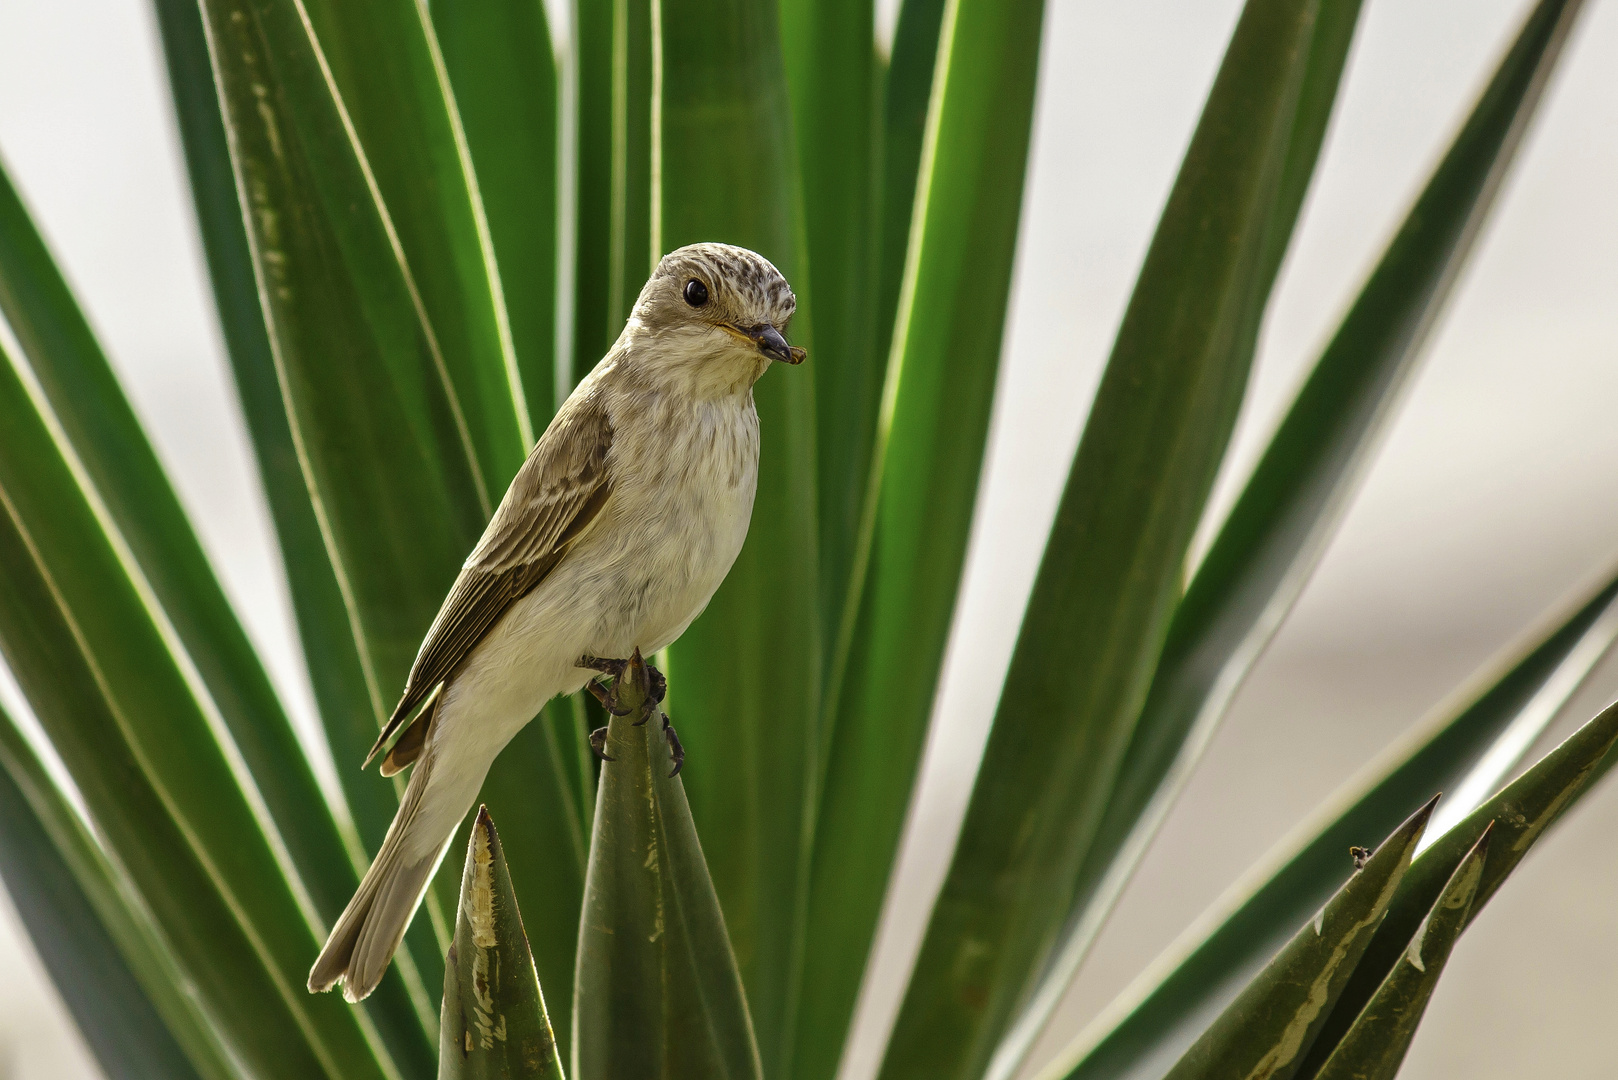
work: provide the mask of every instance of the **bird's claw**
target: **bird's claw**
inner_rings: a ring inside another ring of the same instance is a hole
[[[590,732],[589,742],[593,752],[598,759],[609,762],[617,760],[605,752],[608,730],[605,726]]]
[[[629,715],[633,710],[618,708],[616,695],[617,683],[622,677],[629,664],[627,659],[603,658],[585,654],[577,662],[576,666],[599,672],[613,678],[614,685],[611,691],[592,679],[585,686],[602,706],[615,716]],[[656,667],[648,664],[649,700],[653,705],[660,704],[667,696],[667,679]]]
[[[611,714],[615,716],[627,716],[634,710],[617,707],[615,688],[610,690],[592,679],[586,683],[585,687],[598,702]]]
[[[683,748],[674,728],[666,714],[662,717],[662,726],[664,734],[668,742],[673,763],[672,771],[668,775],[670,779],[677,776],[682,769],[685,756]]]

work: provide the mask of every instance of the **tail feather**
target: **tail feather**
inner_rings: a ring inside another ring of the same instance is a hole
[[[344,999],[356,1003],[369,995],[379,983],[425,893],[428,884],[453,836],[448,836],[424,857],[410,858],[410,847],[419,850],[422,845],[404,843],[421,810],[422,798],[433,770],[430,752],[417,761],[399,809],[378,854],[336,924],[310,972],[308,987],[311,992],[326,992],[342,979]]]

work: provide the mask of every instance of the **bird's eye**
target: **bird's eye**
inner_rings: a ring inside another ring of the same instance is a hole
[[[684,291],[684,298],[691,307],[702,307],[709,301],[709,290],[700,280],[692,279],[687,282]]]

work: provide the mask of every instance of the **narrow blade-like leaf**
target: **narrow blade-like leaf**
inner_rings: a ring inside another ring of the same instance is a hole
[[[814,343],[795,176],[794,141],[775,0],[663,0],[659,9],[661,82],[655,104],[660,165],[654,203],[660,224],[655,245],[664,252],[692,242],[719,241],[747,247],[770,259],[790,282],[800,302],[788,336],[811,351],[805,367],[777,365],[754,386],[761,441],[757,493],[746,543],[708,608],[669,651],[668,674],[675,687],[671,705],[693,758],[684,778],[748,993],[767,1073],[783,1073],[799,938],[808,794],[816,763],[822,668],[817,562]]]
[[[1395,965],[1462,860],[1486,832],[1492,832],[1489,856],[1465,921],[1470,923],[1544,832],[1584,794],[1611,747],[1618,741],[1618,704],[1596,716],[1517,779],[1424,849],[1390,905],[1386,922],[1375,937],[1320,1034],[1324,1049],[1336,1045]],[[1325,1052],[1313,1054],[1300,1075],[1312,1076]]]
[[[681,1080],[692,1077],[756,1080],[763,1075],[743,988],[715,891],[663,726],[666,720],[649,699],[648,673],[637,652],[615,687],[618,703],[628,714],[611,718],[606,737],[586,889],[575,984],[573,1074],[601,1080]]]
[[[248,1070],[265,1077],[381,1077],[396,1074],[364,1012],[303,993],[302,982],[321,922],[213,701],[109,514],[89,488],[36,384],[0,350],[0,652],[87,804],[94,828],[124,867],[193,985]]]
[[[568,284],[572,299],[568,309],[572,354],[559,362],[558,388],[570,388],[587,374],[606,352],[621,328],[608,326],[607,302],[613,204],[613,154],[614,16],[619,5],[590,0],[573,0],[567,76],[571,81],[572,103],[571,128],[564,128],[570,140],[572,240],[571,264]]]
[[[341,98],[391,226],[389,237],[407,268],[411,289],[451,392],[457,427],[470,444],[473,467],[485,513],[491,513],[534,440],[491,237],[470,152],[425,0],[282,0],[307,14],[336,94]]]
[[[0,708],[0,879],[54,986],[108,1080],[224,1080],[238,1075],[197,1008],[183,996],[157,942],[135,928],[139,918],[119,898],[104,859],[5,711]],[[201,1065],[193,1065],[188,1048]]]
[[[1319,4],[1313,0],[1250,0],[1236,28],[1148,253],[1082,437],[1023,622],[953,861],[935,907],[889,1049],[884,1078],[979,1076],[1015,1013],[1026,1001],[1074,902],[1077,875],[1105,812],[1111,781],[1137,718],[1180,590],[1184,558],[1232,429],[1276,265],[1275,246],[1294,226],[1281,197]]]
[[[1571,695],[1613,641],[1618,580],[1610,574],[1599,589],[1567,615],[1557,617],[1491,662],[1304,821],[1234,885],[1039,1074],[1041,1080],[1156,1080],[1270,953],[1286,928],[1308,917],[1348,876],[1342,852],[1386,831],[1437,790],[1452,789],[1525,710],[1554,710]]]
[[[958,0],[944,8],[925,144],[915,188],[917,201],[872,468],[877,489],[869,494],[850,574],[857,587],[835,630],[826,704],[835,719],[823,739],[828,755],[815,827],[793,1075],[828,1076],[835,1071],[884,896],[917,769],[966,549],[1000,353],[1028,149],[1043,10],[1040,0]],[[927,27],[909,22],[920,39]]]
[[[472,161],[505,300],[515,358],[533,430],[542,430],[555,410],[556,375],[557,70],[543,4],[525,0],[472,3],[451,1],[432,4],[433,22]]]
[[[1578,3],[1542,3],[1505,59],[1299,393],[1175,612],[1158,667],[1115,783],[1100,830],[1080,872],[1075,924],[1037,997],[1002,1052],[1011,1059],[1025,1050],[1054,1007],[1197,763],[1244,678],[1295,602],[1348,506],[1419,362],[1427,335],[1445,304],[1556,64]],[[1299,114],[1300,133],[1318,147],[1331,101],[1323,83],[1335,85],[1347,52],[1358,4],[1323,5]]]
[[[1321,1080],[1394,1080],[1453,946],[1465,926],[1482,877],[1489,839],[1488,829],[1454,870],[1444,889],[1408,943],[1401,962],[1395,964],[1340,1042],[1333,1048],[1317,1076]]]
[[[560,1080],[564,1074],[500,839],[485,808],[480,807],[470,836],[462,880],[455,935],[448,954],[441,1020],[439,1080]]]
[[[1168,1073],[1168,1080],[1211,1080],[1228,1077],[1261,1077],[1267,1080],[1290,1080],[1382,921],[1388,905],[1409,866],[1437,798],[1432,799],[1395,831],[1364,864],[1238,995]]]

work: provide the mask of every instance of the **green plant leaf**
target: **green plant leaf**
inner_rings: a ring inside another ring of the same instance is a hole
[[[1457,867],[1408,944],[1402,959],[1389,973],[1316,1075],[1321,1080],[1394,1080],[1454,944],[1466,924],[1483,873],[1489,838],[1487,829]]]
[[[822,625],[835,625],[844,606],[870,471],[870,451],[885,366],[878,354],[874,321],[879,233],[876,227],[880,157],[879,64],[872,35],[873,0],[785,0],[781,4],[781,39],[792,106],[807,240],[808,291],[815,299],[814,363],[810,365],[815,384],[821,607]]]
[[[1029,140],[1043,5],[1036,0],[1007,3],[961,0],[945,7],[926,138],[915,186],[916,210],[873,456],[873,480],[850,573],[855,590],[833,638],[826,704],[834,719],[822,738],[827,759],[812,852],[803,970],[798,985],[799,1014],[792,1073],[807,1077],[834,1073],[883,900],[919,759],[965,553],[998,364]],[[917,46],[926,36],[926,10],[906,23],[904,81],[891,88],[896,96],[916,90]]]
[[[486,809],[480,806],[470,837],[462,879],[455,936],[447,958],[441,1025],[439,1080],[516,1080],[520,1078],[563,1077],[561,1061],[499,836]]]
[[[1437,799],[1432,798],[1395,831],[1318,912],[1251,981],[1169,1071],[1167,1080],[1203,1080],[1240,1076],[1290,1080],[1383,919],[1385,911],[1409,865]]]
[[[54,986],[108,1080],[191,1080],[202,1077],[220,1080],[238,1075],[201,1014],[181,993],[160,944],[136,926],[138,920],[117,896],[109,866],[4,709],[0,709],[0,879]],[[181,1047],[182,1040],[203,1064],[199,1070]]]
[[[0,351],[0,651],[87,805],[96,832],[122,867],[245,1070],[266,1077],[386,1077],[399,1075],[365,1012],[306,994],[301,987],[321,922],[220,714],[107,509],[89,487],[37,385]]]
[[[1017,1010],[1025,1004],[1071,909],[1084,854],[1093,842],[1180,592],[1184,559],[1236,416],[1274,271],[1298,203],[1282,201],[1318,5],[1314,0],[1250,0],[1240,19],[1145,260],[1076,455],[1021,628],[955,855],[933,913],[890,1046],[883,1076],[979,1076]]]
[[[1486,862],[1465,922],[1472,921],[1537,840],[1589,787],[1608,752],[1618,739],[1618,706],[1609,706],[1509,785],[1424,849],[1390,904],[1387,917],[1321,1031],[1321,1054],[1311,1054],[1299,1075],[1311,1077],[1328,1049],[1339,1041],[1395,965],[1465,856],[1486,832],[1492,831],[1491,856]]]
[[[637,652],[615,687],[618,704],[629,713],[611,718],[607,732],[593,833],[575,983],[573,1074],[603,1080],[715,1077],[743,1080],[763,1075],[743,987],[715,891],[664,729],[665,721],[649,698],[648,673]]]
[[[813,309],[805,269],[792,126],[775,0],[664,0],[659,9],[661,80],[656,106],[660,156],[656,248],[662,252],[701,240],[727,242],[759,251],[785,275],[799,298],[788,336],[811,351],[807,366],[769,370],[753,389],[762,433],[757,494],[746,543],[708,608],[668,651],[667,672],[674,686],[670,706],[692,756],[684,780],[748,993],[766,1073],[783,1073],[799,953],[808,795],[816,766],[823,654],[818,604]]]
[[[1542,3],[1499,68],[1299,393],[1175,612],[1157,670],[1115,782],[1099,832],[1080,872],[1073,927],[1038,994],[999,1053],[1007,1060],[994,1075],[1008,1077],[1054,1008],[1209,742],[1246,674],[1293,605],[1356,491],[1376,445],[1417,369],[1427,335],[1444,306],[1538,103],[1578,4]],[[1312,162],[1352,33],[1358,4],[1323,5],[1297,124]],[[1293,213],[1304,192],[1293,153],[1282,189]]]
[[[1284,929],[1308,917],[1346,878],[1349,868],[1342,856],[1349,846],[1383,834],[1426,798],[1459,782],[1524,712],[1553,712],[1572,695],[1614,639],[1618,576],[1610,575],[1601,587],[1569,613],[1556,617],[1496,658],[1322,805],[1235,884],[1038,1074],[1040,1080],[1156,1080],[1280,942]]]
[[[356,135],[369,176],[386,211],[389,238],[406,268],[410,293],[450,386],[455,423],[473,448],[471,462],[485,516],[492,512],[534,441],[494,249],[467,141],[425,0],[291,0],[305,13],[319,43],[323,64]]]
[[[431,5],[431,14],[476,177],[507,310],[513,349],[532,427],[541,429],[555,411],[556,374],[557,70],[543,4],[527,0],[470,3],[441,0]]]
[[[324,529],[303,470],[301,454],[282,395],[281,374],[269,335],[216,85],[201,9],[191,0],[157,0],[154,4],[214,295],[235,380],[279,541],[308,672],[359,839],[349,838],[356,878],[366,861],[365,851],[377,849],[398,804],[395,789],[349,766],[363,758],[378,731],[380,705],[367,642],[356,630],[347,583],[335,570]],[[402,1061],[418,1062],[412,1073],[429,1068],[437,1024],[436,993],[443,953],[427,920],[419,920],[376,995],[379,1025]],[[322,913],[329,924],[346,905],[346,896]],[[406,1004],[414,1022],[389,1019]]]

